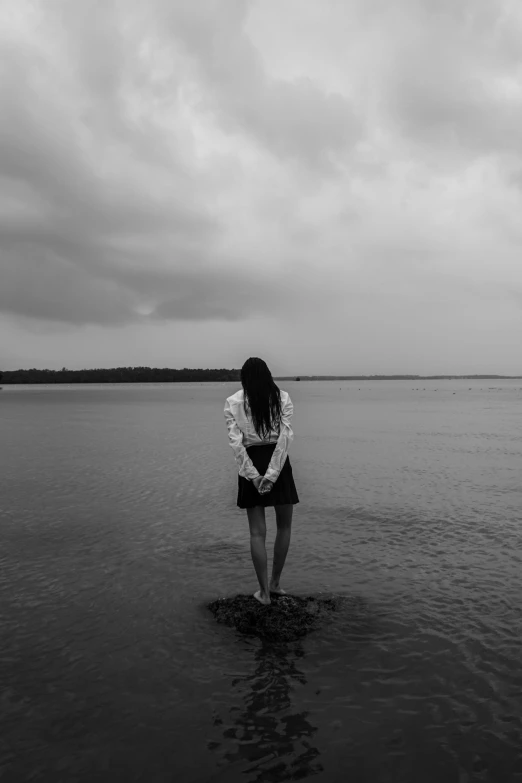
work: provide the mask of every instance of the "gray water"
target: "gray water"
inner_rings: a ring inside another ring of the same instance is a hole
[[[246,513],[236,507],[237,474],[222,412],[225,398],[238,388],[233,384],[205,384],[5,387],[0,393],[0,509],[1,523],[0,780],[7,781],[243,782],[291,780],[457,782],[522,780],[522,615],[521,554],[522,381],[284,382],[295,404],[295,440],[289,453],[301,502],[294,509],[293,538],[281,585],[296,595],[344,595],[344,606],[327,625],[297,643],[272,646],[217,624],[205,605],[217,597],[253,592],[257,587],[249,553]],[[274,510],[267,511],[269,552],[274,541]]]

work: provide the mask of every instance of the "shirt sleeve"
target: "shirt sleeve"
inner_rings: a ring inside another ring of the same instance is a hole
[[[291,425],[291,418],[293,414],[293,405],[289,395],[282,408],[281,425],[278,440],[269,465],[264,477],[273,482],[276,481],[284,465],[287,455],[289,447],[294,437]]]
[[[243,444],[243,435],[235,419],[229,400],[227,399],[225,405],[224,412],[229,438],[229,444],[233,450],[235,459],[239,467],[239,475],[249,480],[253,480],[261,475],[259,473],[253,464]]]

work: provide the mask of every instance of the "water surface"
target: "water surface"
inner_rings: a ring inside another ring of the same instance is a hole
[[[224,398],[238,389],[235,384],[180,384],[5,387],[0,393],[1,552],[0,589],[1,781],[186,781],[318,781],[522,781],[522,621],[521,550],[522,384],[518,380],[359,382],[284,382],[295,404],[295,438],[290,454],[301,503],[295,507],[292,545],[283,578],[286,589],[299,595],[329,593],[345,596],[344,607],[325,628],[292,645],[268,645],[217,625],[205,607],[213,598],[255,591],[245,512],[236,508],[237,475],[223,417]],[[267,511],[268,547],[272,548],[275,524],[272,510]]]

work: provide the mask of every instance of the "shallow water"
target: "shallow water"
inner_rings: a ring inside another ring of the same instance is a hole
[[[295,440],[289,453],[301,502],[295,507],[292,543],[283,579],[286,589],[298,595],[332,594],[345,596],[344,605],[323,628],[295,644],[270,645],[217,624],[205,607],[212,599],[256,589],[244,512],[235,507],[237,479],[222,412],[224,401],[238,386],[225,384],[4,387],[0,394],[0,508],[3,545],[0,551],[0,617],[3,637],[0,654],[0,780],[5,781],[180,781],[188,783],[304,780],[325,781],[522,781],[522,551],[521,547],[522,381],[284,382],[295,404]],[[268,547],[273,545],[275,523],[271,509],[267,514]]]

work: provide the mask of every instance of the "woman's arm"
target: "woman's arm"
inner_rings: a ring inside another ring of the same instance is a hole
[[[261,476],[253,464],[243,444],[243,435],[234,417],[229,400],[225,403],[224,413],[229,437],[229,444],[233,450],[235,459],[239,467],[239,475],[251,481]]]
[[[291,425],[291,418],[293,414],[293,405],[289,395],[287,395],[287,399],[282,408],[281,425],[278,440],[269,465],[264,478],[275,483],[284,465],[287,455],[289,446],[293,440],[293,431]]]

